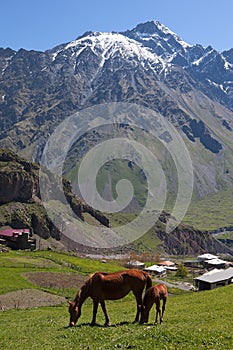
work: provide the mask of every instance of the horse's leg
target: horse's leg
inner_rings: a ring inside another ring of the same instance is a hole
[[[158,321],[158,314],[160,318],[160,324],[162,322],[161,319],[161,313],[160,304],[160,300],[158,299],[157,298],[155,302],[156,304],[156,318],[155,323],[159,322]]]
[[[164,310],[165,312],[166,300],[166,296],[163,300],[162,311],[162,316],[160,322],[161,324],[163,320]]]
[[[94,326],[96,323],[96,316],[98,308],[98,302],[94,301],[93,302],[93,316],[91,324],[91,326]]]
[[[105,326],[110,326],[110,322],[106,307],[105,302],[103,301],[100,302],[104,315],[105,315]]]
[[[139,291],[133,291],[133,293],[136,299],[137,305],[137,311],[136,316],[134,322],[138,322],[139,321],[140,311],[141,313],[142,301],[142,296],[143,290]]]

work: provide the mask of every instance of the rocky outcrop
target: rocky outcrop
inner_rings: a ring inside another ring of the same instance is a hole
[[[233,250],[213,237],[213,235],[207,231],[202,231],[186,225],[180,224],[175,228],[172,232],[168,233],[165,230],[165,225],[167,221],[170,216],[168,213],[163,213],[160,217],[160,222],[163,223],[157,231],[156,233],[158,237],[162,241],[164,248],[165,252],[170,255],[194,255],[204,253],[208,251],[213,254],[229,254],[233,255]]]
[[[30,202],[34,196],[39,196],[39,184],[38,175],[39,167],[35,164],[25,161],[21,159],[16,155],[11,152],[4,150],[0,150],[0,175],[1,183],[0,200],[0,204],[8,203],[12,201],[23,202]]]
[[[0,226],[10,226],[14,228],[32,228],[34,233],[46,239],[52,237],[59,240],[62,234],[49,217],[41,201],[39,183],[39,165],[29,162],[19,157],[19,156],[8,150],[0,149]],[[65,196],[73,211],[80,219],[84,220],[83,213],[87,212],[102,224],[108,227],[109,223],[108,218],[84,203],[72,193],[72,188],[70,182],[64,178],[62,182],[64,188],[59,188],[54,174],[44,171],[42,177],[50,176],[49,186],[46,191],[51,191],[54,185],[53,190],[60,191],[64,191]]]

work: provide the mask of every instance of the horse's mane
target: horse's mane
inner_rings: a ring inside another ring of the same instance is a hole
[[[89,275],[88,279],[84,282],[77,294],[75,298],[75,303],[77,304],[79,300],[81,295],[82,295],[82,297],[86,296],[90,290],[90,288],[92,284],[93,277],[98,274],[99,274],[99,272],[95,272],[95,273]]]

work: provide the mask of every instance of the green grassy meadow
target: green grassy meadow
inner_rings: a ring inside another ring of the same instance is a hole
[[[184,223],[195,227],[202,230],[214,230],[222,227],[229,226],[233,226],[233,193],[232,189],[227,191],[222,191],[204,198],[204,199],[197,201],[193,200],[183,220]]]
[[[68,328],[69,317],[67,303],[51,307],[37,307],[29,309],[15,309],[0,311],[0,348],[5,350],[12,349],[26,350],[33,349],[89,349],[93,350],[106,349],[178,349],[204,349],[233,350],[232,319],[233,285],[204,292],[189,292],[178,295],[169,295],[163,324],[154,325],[155,309],[151,309],[149,323],[144,325],[133,324],[136,310],[134,297],[130,293],[126,298],[116,301],[107,301],[106,303],[112,326],[104,327],[104,318],[100,307],[97,316],[97,326],[91,328],[90,323],[92,316],[92,303],[90,299],[86,301],[82,309],[82,314],[76,326],[72,328]],[[116,263],[109,262],[104,264],[97,260],[77,258],[66,254],[57,253],[47,252],[22,252],[18,254],[14,252],[0,254],[0,278],[1,294],[11,291],[14,285],[15,290],[26,288],[40,288],[28,282],[23,275],[25,271],[33,271],[74,272],[86,275],[96,270],[115,271],[123,268]],[[51,293],[60,294],[64,293],[72,299],[78,291],[74,288],[67,291],[51,289]],[[22,257],[22,265],[27,259],[28,255],[31,266],[24,265],[17,267]],[[41,259],[43,263],[43,268],[39,265]],[[35,265],[31,264],[35,258]]]

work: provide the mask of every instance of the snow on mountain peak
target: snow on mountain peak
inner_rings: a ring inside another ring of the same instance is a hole
[[[160,21],[153,20],[155,21],[151,21],[139,24],[132,30],[126,32],[126,35],[130,33],[139,36],[137,37],[141,37],[145,40],[147,37],[147,40],[152,40],[161,41],[163,40],[167,42],[172,40],[171,45],[175,45],[176,47],[176,41],[180,45],[185,49],[191,46],[183,40],[176,34],[167,27],[159,22]]]
[[[119,55],[122,57],[127,59],[132,58],[139,60],[142,63],[146,61],[164,65],[165,64],[162,59],[158,57],[156,53],[152,52],[150,49],[135,41],[122,34],[113,32],[87,32],[86,34],[67,44],[61,48],[57,51],[53,53],[53,60],[55,60],[57,55],[70,49],[75,53],[76,57],[80,55],[82,51],[88,48],[92,50],[92,52],[99,56],[102,56],[102,61],[101,65],[103,65],[106,60],[114,55]]]

